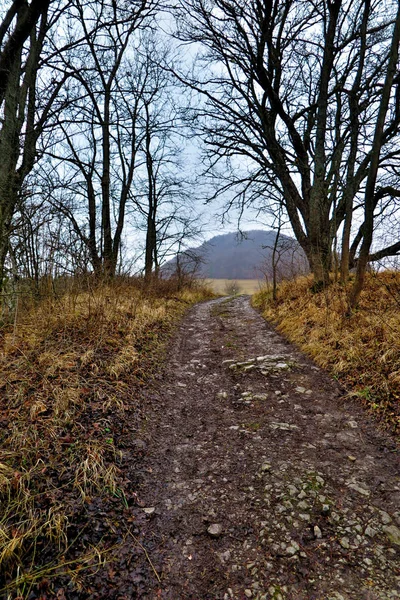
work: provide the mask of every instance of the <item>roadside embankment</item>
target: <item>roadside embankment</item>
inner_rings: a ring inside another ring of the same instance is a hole
[[[86,590],[83,578],[112,560],[132,532],[120,528],[120,523],[135,520],[129,511],[135,504],[135,459],[140,450],[137,440],[144,417],[137,390],[157,371],[170,332],[188,306],[213,295],[199,286],[178,290],[167,282],[149,289],[136,281],[117,281],[110,285],[86,285],[85,289],[71,281],[70,289],[61,296],[45,299],[19,313],[13,324],[3,326],[0,332],[0,597],[27,597],[34,592],[64,598],[63,585]]]
[[[348,289],[338,283],[333,283],[319,294],[311,291],[311,277],[302,277],[296,280],[282,283],[279,287],[276,302],[272,302],[271,291],[263,290],[253,296],[253,305],[261,310],[264,317],[276,325],[277,329],[346,386],[350,394],[358,398],[391,429],[400,432],[400,274],[392,271],[369,275],[357,310],[348,316]]]

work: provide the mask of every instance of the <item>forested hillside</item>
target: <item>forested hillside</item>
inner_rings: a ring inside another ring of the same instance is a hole
[[[179,258],[182,268],[189,273],[193,272],[197,277],[220,279],[259,279],[272,278],[273,264],[275,260],[279,278],[292,278],[299,274],[307,272],[308,268],[306,257],[298,243],[292,238],[281,234],[277,239],[277,233],[272,231],[251,230],[239,233],[234,232],[213,237],[196,248],[188,248]],[[175,273],[177,266],[177,259],[173,259],[164,266],[163,271],[167,274]]]

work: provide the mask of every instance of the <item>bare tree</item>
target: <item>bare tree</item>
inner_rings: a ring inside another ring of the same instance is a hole
[[[46,20],[49,7],[51,0],[31,0],[30,4],[25,0],[13,0],[13,1],[4,16],[0,26],[0,105],[4,100],[9,83],[18,68],[21,53],[25,43],[35,30],[39,21]]]
[[[61,172],[65,182],[64,193],[58,188],[51,201],[72,223],[76,233],[88,249],[92,266],[96,274],[108,277],[113,276],[116,271],[128,201],[137,164],[138,141],[137,137],[138,111],[142,90],[132,90],[131,66],[130,55],[138,55],[137,46],[140,42],[140,32],[154,15],[157,5],[156,0],[139,0],[117,4],[111,0],[87,1],[76,0],[71,8],[66,37],[75,39],[72,50],[63,55],[64,67],[73,74],[65,91],[65,110],[60,113],[57,124],[59,140],[56,146],[47,148],[46,153],[52,160],[53,168]]]
[[[41,78],[48,50],[48,41],[55,29],[66,4],[58,5],[48,10],[49,2],[40,3],[32,1],[29,6],[26,1],[13,3],[0,26],[0,42],[4,41],[6,33],[10,34],[0,53],[0,65],[3,69],[0,86],[0,96],[2,117],[0,128],[0,151],[2,159],[0,163],[0,290],[5,278],[4,266],[8,251],[14,213],[17,205],[24,197],[24,183],[34,167],[37,159],[37,143],[49,119],[59,92],[68,77],[68,73],[56,74],[45,82]]]
[[[140,53],[143,60],[136,69],[136,80],[131,80],[131,94],[134,94],[138,102],[137,119],[138,165],[132,193],[132,202],[135,224],[145,232],[144,270],[145,279],[149,280],[154,276],[158,276],[161,264],[173,255],[184,238],[193,239],[198,235],[199,225],[194,217],[194,195],[191,179],[184,167],[182,157],[185,151],[185,135],[187,131],[182,120],[176,81],[164,67],[170,55],[169,50],[152,35],[148,35],[142,42]]]
[[[396,29],[398,3],[383,4],[382,0],[348,0],[319,0],[311,4],[302,0],[254,0],[244,3],[234,0],[181,0],[177,36],[184,41],[199,44],[203,49],[195,75],[175,71],[178,77],[203,97],[203,104],[193,112],[195,126],[211,152],[209,169],[223,174],[222,192],[239,183],[247,196],[252,186],[276,189],[277,184],[294,233],[306,254],[315,277],[316,289],[327,282],[332,260],[332,243],[345,220],[343,263],[350,260],[349,242],[354,211],[363,206],[363,196],[375,155],[373,137],[380,118],[379,106],[385,94],[384,75],[389,70],[393,33]],[[375,208],[381,195],[397,194],[397,185],[385,185],[385,169],[388,163],[396,165],[399,158],[398,138],[400,118],[397,74],[390,81],[388,102],[391,107],[383,119],[376,178],[370,192]],[[368,222],[362,228],[357,248],[368,227]],[[343,267],[343,277],[347,277],[347,269]]]
[[[352,309],[357,305],[364,282],[366,268],[370,257],[370,250],[372,243],[374,227],[374,213],[376,206],[376,200],[375,193],[381,153],[384,145],[385,123],[398,62],[400,37],[400,3],[398,3],[398,10],[393,31],[386,75],[381,94],[379,108],[376,120],[370,160],[365,190],[364,209],[364,220],[363,239],[357,264],[356,279],[352,291],[350,302]]]

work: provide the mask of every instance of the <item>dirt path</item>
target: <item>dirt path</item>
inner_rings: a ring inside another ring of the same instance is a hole
[[[263,599],[367,600],[400,598],[400,499],[399,456],[392,443],[371,424],[363,412],[343,399],[339,386],[280,337],[251,307],[248,298],[241,297],[231,300],[217,300],[194,307],[183,322],[170,355],[167,373],[151,403],[157,404],[146,462],[149,473],[139,492],[148,520],[144,538],[149,557],[162,578],[148,583],[144,599],[193,600]]]

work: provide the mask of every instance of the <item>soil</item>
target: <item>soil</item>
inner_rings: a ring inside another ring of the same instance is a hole
[[[57,591],[58,600],[108,599],[123,600],[336,600],[391,600],[400,597],[400,497],[399,452],[395,442],[325,373],[287,342],[253,309],[247,296],[209,301],[191,309],[181,323],[169,347],[168,357],[155,380],[137,393],[137,404],[115,434],[119,449],[123,449],[120,467],[129,492],[122,498],[109,498],[87,508],[85,531],[93,543],[103,540],[119,549],[112,562],[93,573],[81,576],[81,591],[66,584]],[[139,424],[136,411],[139,405],[145,418]]]
[[[336,383],[285,340],[251,307],[249,297],[216,300],[195,306],[183,320],[171,348],[162,379],[146,391],[152,410],[146,429],[147,444],[142,482],[137,490],[145,520],[142,529],[142,560],[147,566],[142,585],[118,598],[220,600],[253,598],[257,600],[362,600],[400,598],[400,497],[399,454],[394,442],[352,401]]]

